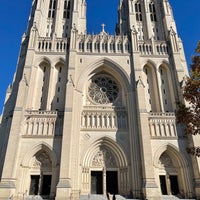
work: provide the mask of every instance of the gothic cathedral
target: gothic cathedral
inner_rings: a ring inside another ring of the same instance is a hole
[[[187,154],[186,147],[193,142],[193,138],[186,137],[182,127],[176,123],[175,111],[177,101],[183,101],[182,92],[184,77],[188,74],[182,42],[178,35],[169,0],[120,0],[118,8],[118,20],[114,35],[107,34],[103,24],[99,34],[88,34],[86,27],[86,0],[32,0],[32,7],[27,29],[22,40],[17,70],[12,84],[8,87],[0,127],[0,200],[12,199],[17,200],[42,199],[55,200],[97,200],[116,195],[117,200],[130,199],[137,199],[160,200],[165,198],[200,199],[200,160]]]

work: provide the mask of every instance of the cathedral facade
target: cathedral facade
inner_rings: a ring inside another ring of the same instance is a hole
[[[165,196],[174,195],[184,198],[200,198],[200,187],[199,160],[187,154],[186,147],[193,142],[192,138],[186,137],[183,128],[176,123],[175,111],[177,101],[183,101],[181,87],[184,83],[184,77],[188,74],[182,42],[178,35],[171,7],[168,0],[120,0],[118,10],[118,20],[115,34],[111,35],[106,32],[103,24],[99,34],[88,34],[86,27],[86,11],[87,5],[85,0],[33,0],[31,12],[26,33],[23,35],[18,63],[18,67],[12,84],[8,87],[0,129],[0,200],[10,199],[19,200],[39,198],[61,200],[75,200],[95,194],[104,196],[108,193],[117,194],[130,199],[139,199],[160,200]]]

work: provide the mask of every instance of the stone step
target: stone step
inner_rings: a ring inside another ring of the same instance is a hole
[[[24,198],[26,200],[49,200],[49,198],[42,197],[39,195],[30,195]]]
[[[106,196],[107,195],[101,195],[90,194],[86,195],[80,195],[80,196],[79,200],[108,200]],[[50,200],[50,199],[42,197],[38,195],[30,195],[26,197],[25,196],[24,200]],[[162,198],[162,200],[184,200],[181,198],[179,198],[175,196],[171,195],[163,195]],[[129,199],[124,197],[120,195],[116,195],[116,200],[138,200],[136,199]],[[194,199],[183,199],[186,200],[196,200]],[[110,200],[112,200],[112,195],[110,195]]]
[[[171,195],[163,195],[162,198],[162,200],[180,200],[183,198],[179,198],[175,196]],[[186,200],[196,200],[194,199],[183,199]]]
[[[108,200],[106,196],[107,195],[98,195],[91,194],[87,195],[80,195],[80,199],[78,200]],[[128,199],[120,195],[116,195],[116,200],[137,200],[135,199]],[[113,195],[110,195],[110,200],[112,200]]]

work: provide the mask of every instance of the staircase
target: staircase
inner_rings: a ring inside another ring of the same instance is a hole
[[[107,200],[107,197],[104,195],[97,195],[93,194],[89,194],[87,195],[80,195],[80,196],[79,200]]]
[[[108,200],[106,196],[107,195],[98,195],[91,194],[87,195],[80,195],[80,199],[78,200]],[[134,199],[128,199],[120,195],[116,195],[116,200],[136,200]],[[112,195],[110,195],[110,200],[112,200]]]
[[[162,200],[181,200],[181,198],[175,197],[177,196],[169,195],[163,195],[162,198]],[[183,199],[186,200],[196,200],[194,199]]]
[[[90,194],[86,195],[80,195],[80,196],[79,200],[108,200],[106,196],[107,195],[101,195]],[[28,200],[50,200],[47,198],[42,198],[42,197],[38,195],[39,196],[34,195],[30,195],[26,197],[23,199]],[[162,200],[184,200],[182,199],[172,195],[163,195],[162,198]],[[120,195],[116,195],[116,200],[137,200],[135,199],[128,199]],[[196,200],[194,199],[183,199],[186,200]],[[110,195],[110,200],[112,200],[112,195]]]
[[[25,196],[24,200],[49,200],[49,198],[42,197],[39,195],[30,195],[26,197]]]
[[[43,198],[41,196],[37,195],[30,195],[26,197],[25,196],[25,200],[43,200]]]

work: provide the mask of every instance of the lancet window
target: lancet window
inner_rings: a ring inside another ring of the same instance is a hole
[[[50,0],[49,7],[48,18],[55,18],[55,14],[56,10],[57,2],[56,0]]]
[[[138,21],[142,21],[142,16],[141,5],[139,1],[138,0],[135,4],[136,20]]]
[[[156,11],[154,2],[151,2],[149,5],[150,17],[152,22],[156,22],[157,20]]]
[[[64,5],[63,18],[65,18],[69,19],[70,15],[70,1],[65,0]]]

